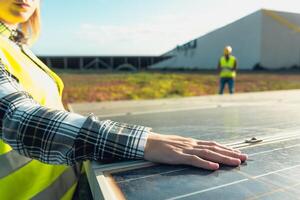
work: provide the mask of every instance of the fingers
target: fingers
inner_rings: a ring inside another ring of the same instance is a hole
[[[209,150],[220,154],[226,156],[239,159],[243,162],[244,161],[247,159],[247,155],[243,154],[242,154],[239,152],[235,151],[222,148],[221,148],[217,146],[207,146],[203,145],[205,146],[199,146],[194,149],[207,149]]]
[[[181,160],[180,164],[189,165],[191,165],[195,167],[202,168],[210,170],[215,170],[219,169],[219,164],[214,162],[208,161],[198,157],[199,156],[188,154],[182,153],[180,154]]]
[[[205,141],[201,141],[190,138],[185,138],[178,136],[174,136],[155,134],[149,134],[145,148],[144,155],[145,159],[153,162],[169,164],[180,164],[189,165],[210,170],[215,170],[219,169],[219,163],[228,165],[233,166],[237,166],[247,159],[247,156],[239,151],[222,145],[215,142]]]
[[[241,153],[238,149],[234,149],[226,146],[224,145],[222,145],[216,142],[212,141],[198,141],[197,144],[199,145],[214,146],[224,149],[231,150],[229,151],[234,151],[240,153]]]
[[[207,149],[193,149],[195,150],[190,150],[189,154],[190,153],[194,155],[196,155],[206,160],[207,160],[223,164],[233,166],[237,166],[241,164],[241,160],[238,158],[233,157],[221,154]]]

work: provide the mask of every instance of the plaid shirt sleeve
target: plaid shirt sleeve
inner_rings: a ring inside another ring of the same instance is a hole
[[[0,62],[0,138],[10,145],[13,149],[26,156],[50,164],[63,164],[72,165],[79,161],[88,160],[93,160],[110,161],[124,159],[143,159],[144,153],[144,149],[150,128],[146,127],[115,122],[108,120],[100,121],[94,116],[85,117],[74,113],[70,113],[62,110],[54,110],[40,105],[26,92],[22,88],[15,78],[6,70],[4,64]]]

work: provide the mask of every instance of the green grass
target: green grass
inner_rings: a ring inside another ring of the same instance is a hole
[[[85,72],[83,73],[68,71],[70,72],[60,72],[58,73],[65,83],[65,88],[63,98],[64,102],[92,102],[103,101],[136,99],[152,99],[176,97],[196,96],[212,94],[216,94],[218,90],[218,76],[212,72],[188,72],[184,73],[166,72],[162,73],[154,72],[122,73]],[[261,72],[253,73],[239,72],[236,83],[236,92],[248,92],[274,90],[293,89],[300,89],[300,74],[292,72],[291,73],[287,72]]]

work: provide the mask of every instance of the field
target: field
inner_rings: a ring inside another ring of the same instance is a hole
[[[93,102],[117,100],[170,98],[174,97],[193,96],[216,94],[218,90],[218,76],[213,72],[161,72],[163,73],[153,72],[123,73],[111,73],[95,71],[89,72],[61,71],[57,73],[63,80],[65,84],[63,99],[64,103],[81,102]],[[271,72],[239,72],[236,82],[236,93],[246,92],[289,89],[300,89],[300,71],[280,72],[281,71]]]

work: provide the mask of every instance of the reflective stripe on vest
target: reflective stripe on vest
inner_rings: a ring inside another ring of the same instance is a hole
[[[32,161],[8,176],[1,178],[0,183],[0,195],[1,199],[31,199],[34,197],[38,198],[42,200],[47,198],[56,199],[58,193],[66,193],[70,188],[63,188],[51,187],[52,185],[56,185],[56,181],[62,185],[71,185],[67,183],[71,180],[75,185],[77,180],[75,175],[78,173],[67,173],[68,170],[74,171],[72,167],[60,166],[47,165],[36,160],[32,160]],[[49,196],[44,196],[43,194],[51,195]],[[47,190],[49,192],[42,193]],[[68,178],[67,175],[71,175]],[[17,192],[13,192],[17,189]]]
[[[58,197],[64,199],[72,199],[73,194],[77,183],[78,175],[76,167],[63,166],[59,165],[48,165],[36,160],[32,160],[18,154],[12,150],[10,146],[6,144],[0,139],[0,199],[45,199],[57,199]],[[31,94],[34,99],[43,105],[50,106],[47,94],[58,94],[53,106],[53,99],[51,99],[52,107],[61,109],[61,95],[63,87],[63,84],[60,78],[27,50],[22,53],[19,49],[6,38],[0,35],[0,57],[8,71],[17,78],[25,90]],[[48,74],[57,85],[56,91],[49,91],[49,85],[42,86],[46,83],[43,83],[38,82],[37,75],[41,74],[45,77],[44,73]]]
[[[1,170],[0,171],[0,179],[1,179],[11,174],[27,164],[32,160],[26,157],[22,156],[21,156],[15,151],[11,151],[5,154],[0,155]]]
[[[79,165],[76,169],[76,171],[71,168],[68,169],[64,171],[62,175],[46,189],[31,199],[33,200],[37,200],[41,199],[45,200],[62,199],[63,197],[72,186],[77,183],[77,179],[76,177],[80,174],[80,170]],[[55,193],[52,191],[56,191]]]
[[[229,57],[228,61],[225,56],[222,56],[220,60],[220,65],[221,69],[220,76],[222,78],[234,78],[236,76],[236,72],[232,70],[234,67],[236,60],[234,56],[229,56]]]

